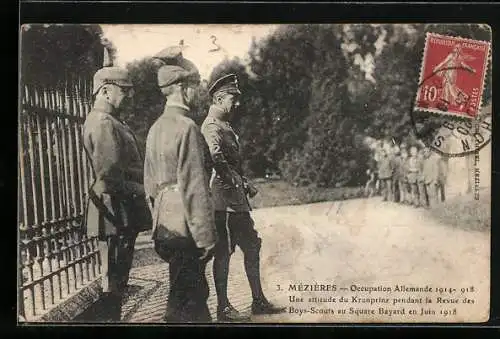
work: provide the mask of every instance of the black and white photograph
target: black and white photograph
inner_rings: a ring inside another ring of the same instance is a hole
[[[18,139],[18,323],[106,324],[341,323],[477,323],[489,321],[490,308],[491,161],[492,111],[492,30],[487,24],[449,24],[439,23],[377,24],[360,22],[337,24],[23,24],[20,29]]]

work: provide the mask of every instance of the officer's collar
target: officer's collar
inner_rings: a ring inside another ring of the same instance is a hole
[[[221,117],[223,113],[223,109],[215,105],[211,105],[209,108],[208,116],[209,116],[214,119],[223,123],[230,124],[230,122],[226,120],[221,119],[220,117]]]
[[[170,100],[168,100],[165,107],[164,112],[167,112],[167,110],[171,110],[171,108],[174,108],[182,110],[184,114],[190,111],[190,108],[184,104],[182,103]]]
[[[111,104],[104,100],[96,100],[93,108],[96,112],[97,111],[108,114],[113,116],[113,114],[115,111],[115,109]]]

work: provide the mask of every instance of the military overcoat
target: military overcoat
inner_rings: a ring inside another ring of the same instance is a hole
[[[150,224],[132,222],[138,214],[145,212],[136,210],[129,202],[135,199],[145,199],[143,183],[143,161],[133,132],[126,124],[111,115],[112,107],[105,103],[100,103],[90,112],[85,121],[83,133],[85,150],[93,172],[95,181],[89,187],[85,226],[88,236],[98,236],[102,239],[107,236],[117,234],[124,230],[138,232],[151,228]],[[144,200],[143,207],[147,206]]]

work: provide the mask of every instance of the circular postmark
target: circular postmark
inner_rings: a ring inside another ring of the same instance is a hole
[[[478,151],[490,142],[491,138],[491,115],[484,115],[483,119],[465,120],[450,119],[441,123],[440,127],[435,129],[432,138],[427,139],[428,145],[434,150],[443,155],[453,157],[464,156]]]
[[[492,124],[491,106],[481,107],[484,88],[484,80],[487,67],[489,52],[489,43],[487,42],[428,33],[421,68],[419,82],[413,107],[411,113],[411,118],[416,136],[427,146],[440,154],[450,157],[457,157],[476,152],[490,142]]]

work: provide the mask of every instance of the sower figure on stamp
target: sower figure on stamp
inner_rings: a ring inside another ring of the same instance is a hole
[[[89,190],[86,220],[86,229],[88,236],[97,236],[102,263],[102,283],[103,295],[91,313],[97,320],[120,321],[122,299],[126,289],[133,257],[134,246],[138,233],[151,227],[150,215],[146,203],[143,184],[143,161],[134,135],[130,128],[119,119],[120,113],[129,104],[133,94],[133,88],[126,71],[117,67],[108,66],[101,69],[94,75],[93,93],[95,97],[95,103],[84,124],[84,147],[94,173],[95,180]]]
[[[433,70],[437,75],[442,77],[442,91],[441,98],[442,102],[441,109],[447,110],[449,103],[464,104],[468,99],[468,95],[461,89],[460,89],[456,83],[458,70],[462,68],[474,73],[477,71],[465,63],[466,60],[474,59],[473,57],[463,53],[459,44],[456,44],[451,53],[447,55],[445,59],[437,65],[435,66]]]
[[[164,63],[158,70],[158,84],[167,101],[163,113],[150,128],[147,138],[144,171],[145,190],[153,214],[153,238],[156,251],[162,259],[169,263],[169,280],[170,286],[165,321],[182,323],[187,322],[211,322],[207,303],[209,289],[205,274],[206,265],[211,258],[216,241],[216,231],[209,182],[212,169],[212,162],[208,148],[199,127],[188,116],[195,89],[200,80],[200,75],[195,65],[183,57],[179,47],[171,47],[163,50],[155,56]]]
[[[252,198],[257,192],[254,187],[243,177],[241,157],[239,151],[238,137],[233,130],[230,123],[235,110],[239,105],[239,97],[241,93],[238,87],[236,74],[229,74],[216,80],[209,88],[209,95],[214,99],[202,127],[202,132],[208,144],[214,163],[214,172],[212,178],[212,190],[215,208],[215,220],[219,239],[215,253],[213,270],[218,301],[217,314],[219,321],[242,321],[248,318],[242,315],[230,304],[227,294],[227,286],[230,256],[234,251],[237,244],[244,253],[244,263],[253,298],[252,309],[252,314],[267,314],[278,313],[285,310],[270,303],[265,297],[261,286],[260,273],[260,255],[261,241],[254,227],[254,222],[250,215],[251,208],[248,201],[247,194]]]

